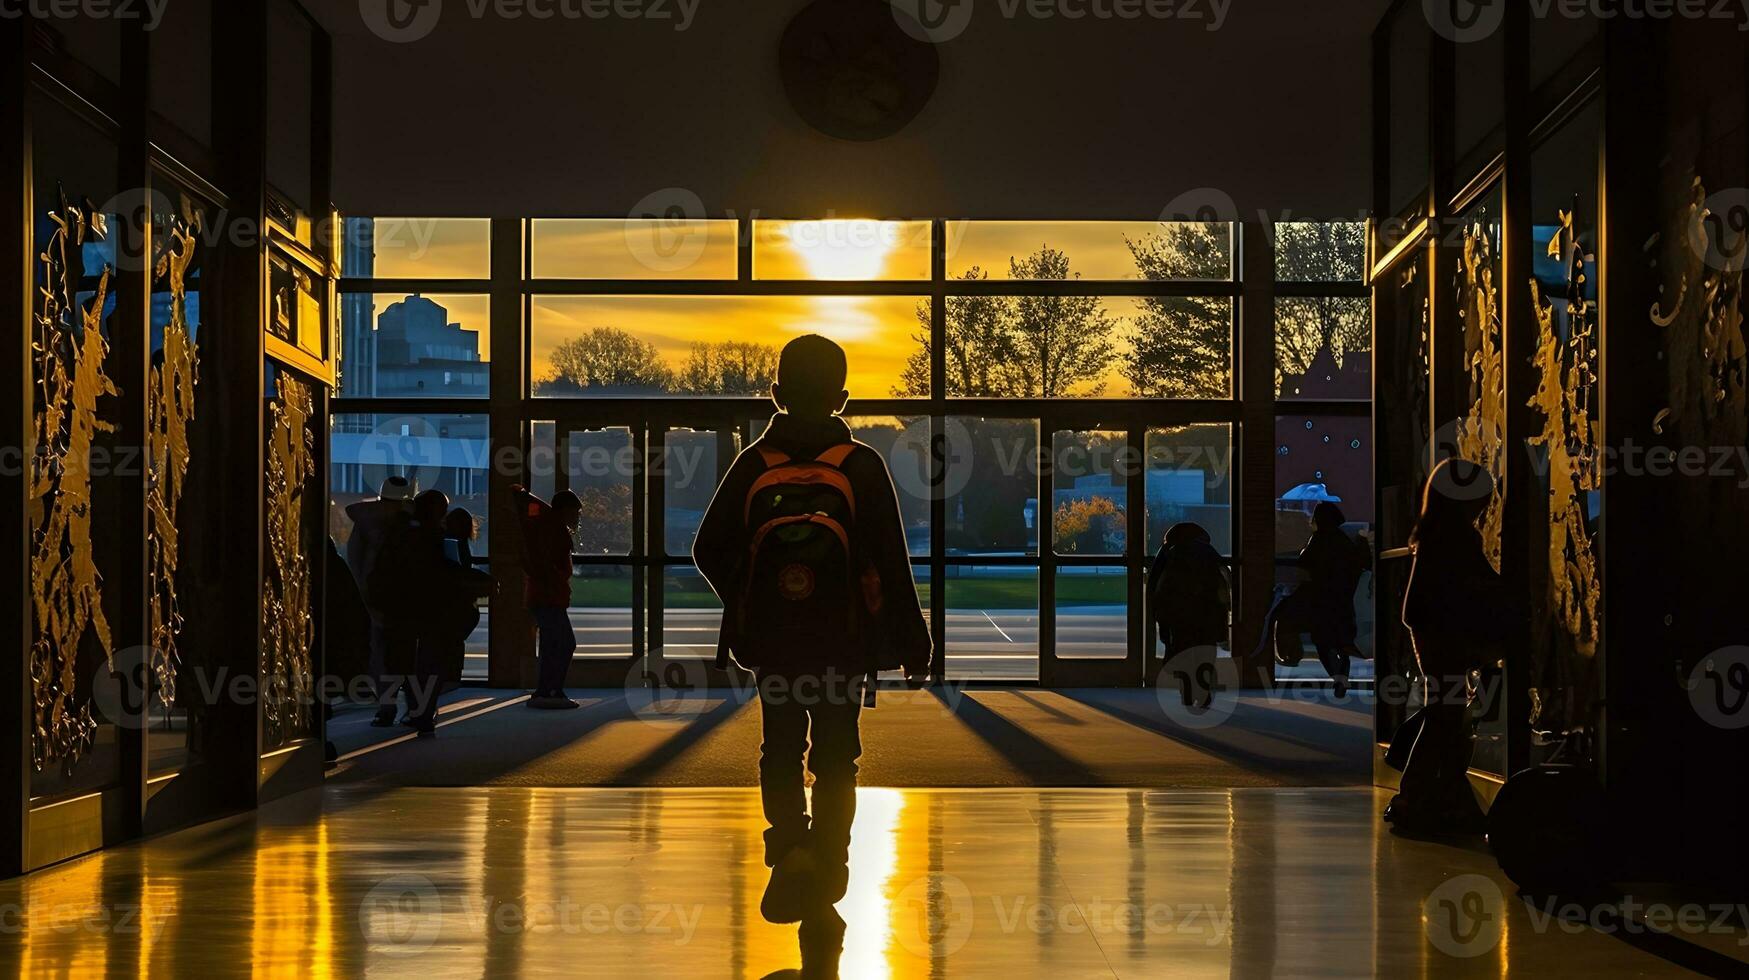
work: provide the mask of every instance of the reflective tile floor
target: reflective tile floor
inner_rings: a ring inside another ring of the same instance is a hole
[[[560,789],[331,786],[227,822],[117,848],[0,886],[0,975],[80,977],[757,977],[793,975],[802,962],[797,928],[765,924],[756,911],[764,882],[757,794],[748,788]],[[1680,975],[1682,971],[1630,939],[1561,921],[1515,898],[1485,852],[1389,836],[1374,817],[1382,800],[1372,788],[1195,790],[864,788],[859,798],[849,891],[838,907],[848,925],[835,964],[842,977],[1506,976]],[[1738,934],[1707,937],[1712,946],[1742,955]]]

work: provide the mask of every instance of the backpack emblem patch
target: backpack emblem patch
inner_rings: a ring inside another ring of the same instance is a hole
[[[799,601],[807,598],[813,594],[815,586],[815,578],[813,570],[807,566],[799,563],[792,563],[782,569],[777,578],[777,589],[782,598],[793,601]]]

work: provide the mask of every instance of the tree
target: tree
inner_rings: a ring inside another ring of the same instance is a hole
[[[956,397],[1012,397],[1025,395],[1023,384],[1015,372],[1015,348],[1012,333],[1012,300],[1005,297],[959,296],[946,299],[946,359],[947,394]],[[918,303],[915,313],[920,331],[911,338],[919,345],[909,358],[893,391],[897,397],[926,397],[930,394],[931,340],[931,305],[926,301]],[[966,281],[988,280],[988,272],[974,265],[959,277]]]
[[[1139,310],[1132,328],[1130,349],[1123,357],[1121,371],[1137,397],[1224,398],[1231,393],[1232,351],[1232,301],[1217,297],[1144,297],[1138,301]],[[1142,277],[1151,280],[1177,280],[1225,277],[1231,265],[1231,236],[1225,224],[1175,223],[1163,225],[1159,232],[1125,241]]]
[[[1099,394],[1104,386],[1101,377],[1114,359],[1112,342],[1118,328],[1098,297],[1036,297],[956,296],[947,298],[945,350],[947,394],[956,397],[1058,397]],[[929,395],[931,345],[929,304],[921,302],[915,311],[920,331],[912,336],[919,346],[909,359],[893,392],[903,398]],[[1030,256],[1009,259],[1012,280],[1063,280],[1074,278],[1066,254],[1045,244]],[[988,272],[974,265],[960,276],[961,280],[988,281]]]
[[[719,343],[695,342],[686,360],[675,375],[674,386],[678,392],[691,395],[757,396],[767,394],[776,378],[780,352],[775,346],[753,342],[728,341]]]
[[[1106,312],[1101,298],[1076,296],[1022,296],[1013,301],[1011,336],[1022,392],[1033,397],[1097,396],[1104,391],[1103,375],[1114,358],[1116,323]],[[1024,259],[1010,259],[1012,280],[1065,280],[1081,278],[1071,273],[1066,253],[1045,245]]]
[[[1093,496],[1088,498],[1067,500],[1057,506],[1053,518],[1053,537],[1056,550],[1063,553],[1084,554],[1103,554],[1108,552],[1106,541],[1107,535],[1123,526],[1124,512],[1111,498],[1104,496]]]
[[[1339,368],[1351,353],[1367,353],[1371,347],[1371,318],[1367,300],[1359,297],[1309,297],[1285,299],[1277,304],[1277,386],[1280,391],[1284,375],[1303,375],[1321,351],[1329,349]],[[1364,278],[1364,225],[1351,222],[1284,222],[1273,226],[1276,238],[1277,278],[1282,281],[1358,281]]]
[[[661,392],[671,388],[672,375],[654,346],[619,328],[598,326],[558,344],[550,359],[552,372],[535,383],[536,394],[628,393]]]
[[[629,554],[632,542],[632,518],[631,487],[625,483],[614,483],[606,487],[587,486],[577,491],[582,506],[576,535],[576,551],[581,554]]]

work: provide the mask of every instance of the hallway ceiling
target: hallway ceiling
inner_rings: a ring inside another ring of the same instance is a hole
[[[777,49],[784,26],[806,0],[732,4],[686,0],[619,0],[669,19],[531,18],[526,10],[584,10],[584,0],[431,0],[441,12],[427,35],[404,44],[374,34],[361,13],[378,0],[309,0],[336,38],[337,201],[353,214],[621,216],[650,194],[678,186],[696,193],[709,214],[1117,218],[1153,218],[1170,205],[1231,199],[1240,211],[1332,217],[1357,215],[1368,203],[1370,35],[1388,0],[1347,0],[1339,5],[1277,0],[1178,0],[1173,19],[1028,18],[1024,0],[978,0],[962,33],[940,45],[940,86],[914,122],[891,138],[863,143],[836,140],[810,129],[789,105],[779,79]],[[1109,10],[1111,0],[1059,0],[1054,10]],[[691,24],[675,30],[689,8]]]

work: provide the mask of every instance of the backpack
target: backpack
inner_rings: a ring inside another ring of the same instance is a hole
[[[1198,547],[1195,543],[1170,547],[1149,600],[1150,607],[1157,610],[1156,621],[1175,636],[1175,643],[1187,641],[1192,644],[1217,643],[1224,638],[1230,603],[1230,586],[1218,555],[1205,545]]]
[[[849,442],[832,446],[814,458],[796,460],[765,444],[756,447],[767,467],[747,491],[744,516],[749,535],[741,592],[735,614],[738,655],[760,668],[818,668],[827,663],[861,662],[867,625],[881,607],[881,579],[858,545],[855,492],[841,466],[857,446]]]

